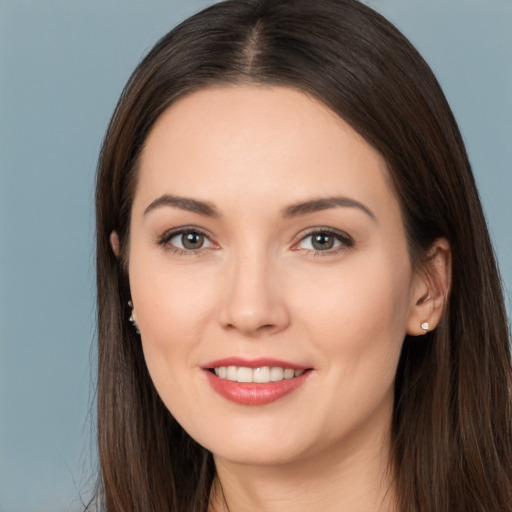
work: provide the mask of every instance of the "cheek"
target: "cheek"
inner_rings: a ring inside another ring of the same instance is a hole
[[[169,399],[175,400],[186,393],[183,376],[191,370],[196,372],[198,361],[197,351],[201,337],[200,333],[211,320],[212,306],[216,304],[214,286],[211,280],[197,271],[191,272],[186,268],[175,270],[161,263],[164,258],[160,255],[139,254],[134,250],[130,257],[130,285],[146,363],[152,379],[160,395],[170,409]]]
[[[407,314],[409,284],[406,273],[400,278],[391,266],[384,268],[364,265],[364,269],[354,269],[331,274],[329,278],[304,281],[297,316],[301,332],[305,333],[319,356],[319,374],[323,375],[321,394],[315,397],[316,408],[321,411],[331,411],[324,416],[323,432],[326,442],[338,439],[340,435],[357,432],[364,423],[372,424],[373,418],[378,423],[387,422],[393,399],[393,389],[397,366],[405,333],[405,321]]]
[[[408,259],[397,257],[387,260],[381,257],[372,261],[358,261],[353,265],[348,264],[337,272],[331,272],[326,276],[317,275],[315,279],[303,280],[303,289],[294,295],[301,298],[297,308],[299,320],[320,349],[330,358],[328,364],[334,361],[344,366],[348,373],[371,367],[378,373],[385,372],[393,377],[404,337],[409,300],[410,274]],[[402,267],[404,272],[398,273],[396,269]]]
[[[163,337],[178,342],[185,337],[191,336],[210,315],[210,310],[215,303],[215,284],[212,280],[211,273],[204,266],[196,265],[189,261],[182,265],[171,264],[170,259],[163,251],[142,251],[138,253],[135,249],[130,256],[130,284],[133,301],[136,307],[138,323],[142,331],[146,331],[156,338]]]

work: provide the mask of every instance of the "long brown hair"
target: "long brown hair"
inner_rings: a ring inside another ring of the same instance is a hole
[[[447,309],[438,329],[415,341],[405,338],[396,380],[392,432],[393,460],[399,509],[405,512],[462,511],[503,512],[512,510],[512,450],[509,335],[500,281],[478,194],[458,127],[433,73],[411,44],[385,19],[356,0],[230,0],[213,5],[182,23],[158,42],[132,75],[120,99],[107,132],[100,157],[96,192],[99,362],[98,391],[98,436],[101,471],[98,497],[107,512],[206,511],[214,470],[212,456],[182,430],[158,397],[145,365],[140,340],[128,322],[130,291],[126,267],[130,212],[135,190],[139,155],[154,122],[177,98],[206,86],[250,83],[292,86],[317,97],[345,120],[385,157],[403,213],[412,262],[420,266],[435,238],[444,236],[451,244],[453,273]],[[113,229],[119,234],[122,258],[115,258],[108,240]]]

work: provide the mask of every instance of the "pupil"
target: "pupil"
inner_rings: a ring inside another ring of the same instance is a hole
[[[332,248],[334,244],[334,239],[332,235],[328,234],[324,234],[320,233],[313,236],[312,245],[317,250],[327,250]]]
[[[182,235],[182,243],[184,248],[193,250],[202,247],[204,240],[204,236],[198,233],[192,233],[194,232]]]

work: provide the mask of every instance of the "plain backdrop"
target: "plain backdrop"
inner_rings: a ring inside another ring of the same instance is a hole
[[[118,97],[132,70],[153,44],[175,24],[211,1],[202,0],[0,0],[0,512],[60,512],[81,510],[94,482],[95,467],[93,381],[95,354],[93,193],[96,161],[103,134]],[[413,42],[433,68],[445,90],[466,141],[507,288],[512,290],[512,0],[368,0],[369,4],[391,19]]]

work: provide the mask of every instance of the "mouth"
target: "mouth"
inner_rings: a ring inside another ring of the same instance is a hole
[[[293,392],[301,387],[308,381],[313,369],[287,362],[270,359],[262,359],[249,361],[238,358],[229,358],[209,363],[203,367],[208,381],[213,390],[228,400],[243,405],[257,406],[269,404]]]
[[[300,376],[308,369],[300,369],[286,368],[278,366],[265,366],[253,368],[242,366],[218,366],[220,367],[209,368],[209,371],[221,379],[241,383],[262,383],[279,382],[288,379],[292,379]]]

